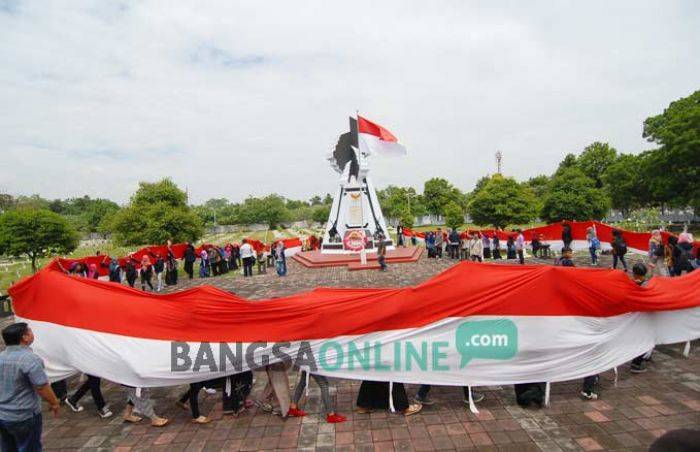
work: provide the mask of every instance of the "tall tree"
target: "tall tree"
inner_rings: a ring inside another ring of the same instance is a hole
[[[621,211],[627,215],[631,210],[642,206],[649,203],[650,199],[648,186],[645,182],[642,174],[644,156],[637,156],[629,154],[620,154],[616,161],[607,167],[602,176],[603,186],[611,201],[612,207]]]
[[[700,90],[689,96],[673,102],[661,114],[646,119],[644,123],[643,137],[649,141],[660,145],[659,149],[651,152],[649,156],[649,172],[645,175],[652,188],[652,193],[659,202],[679,207],[692,206],[696,212],[700,212],[700,146]]]
[[[181,190],[168,178],[155,183],[141,182],[138,190],[131,198],[130,204],[113,215],[107,229],[113,233],[115,242],[126,245],[137,245],[162,243],[169,239],[175,242],[190,241],[197,240],[203,233],[203,222],[199,217],[187,204],[187,194]]]
[[[428,212],[435,215],[441,215],[445,214],[445,208],[450,202],[454,202],[459,205],[461,192],[445,179],[441,178],[432,178],[425,182],[424,187],[423,195],[425,206]]]
[[[71,227],[66,219],[55,213],[45,209],[20,208],[15,210],[10,210],[0,215],[0,253],[18,257],[26,255],[31,261],[32,270],[36,271],[36,259],[56,253],[67,253],[73,251],[78,246],[78,236],[75,230]]]
[[[595,187],[595,181],[584,174],[580,168],[566,168],[554,176],[549,186],[549,190],[545,196],[540,218],[545,221],[552,222],[563,220],[581,220],[602,219],[610,208],[610,201],[604,191]]]
[[[614,163],[617,157],[617,151],[606,143],[595,142],[585,148],[581,155],[577,159],[577,165],[585,175],[595,181],[596,188],[602,188],[603,185],[602,176],[610,165]]]
[[[535,203],[534,196],[530,188],[509,177],[505,177],[499,174],[494,174],[490,179],[471,199],[468,211],[473,222],[479,225],[491,225],[502,228],[510,224],[520,224],[530,222],[535,217]]]
[[[555,175],[567,169],[578,166],[577,165],[577,159],[575,155],[571,153],[570,153],[565,156],[565,157],[560,163],[557,170],[556,169]]]
[[[454,229],[461,227],[464,222],[464,211],[458,203],[454,201],[450,201],[444,208],[445,223],[447,227]]]

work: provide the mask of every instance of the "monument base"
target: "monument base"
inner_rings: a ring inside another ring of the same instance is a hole
[[[367,253],[367,265],[361,265],[359,253],[323,253],[319,250],[296,253],[291,258],[308,268],[340,267],[344,266],[351,270],[374,269],[378,269],[379,265],[377,261],[377,257],[375,252]],[[422,247],[406,247],[387,250],[386,257],[386,261],[388,265],[399,263],[417,262],[425,249]]]

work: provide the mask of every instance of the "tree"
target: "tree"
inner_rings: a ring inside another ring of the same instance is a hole
[[[587,176],[578,168],[568,168],[553,177],[544,201],[540,217],[543,221],[552,222],[564,220],[587,220],[603,218],[610,208],[610,201],[604,191],[595,187],[595,181]]]
[[[387,218],[402,218],[403,215],[409,214],[413,216],[425,215],[426,211],[422,196],[418,195],[413,187],[399,187],[391,185],[377,192],[377,196],[383,213]]]
[[[530,222],[535,217],[535,205],[534,196],[530,188],[525,185],[520,184],[512,178],[503,176],[495,173],[490,179],[471,199],[468,210],[472,220],[478,225],[493,225],[499,228],[504,228],[510,224],[520,224]]]
[[[646,119],[644,123],[643,135],[648,141],[661,145],[659,149],[650,152],[648,156],[650,165],[645,177],[652,189],[652,194],[658,202],[680,207],[692,206],[696,212],[700,212],[700,141],[700,90],[689,96],[673,102],[661,114]]]
[[[167,178],[155,183],[141,182],[138,190],[131,198],[130,204],[113,215],[105,228],[113,233],[115,242],[125,245],[138,245],[158,243],[163,243],[170,238],[173,242],[194,241],[203,235],[203,221],[186,203],[188,196]]]
[[[333,198],[328,192],[323,199],[323,204],[330,205],[332,205],[333,201]]]
[[[610,199],[613,208],[621,210],[625,215],[633,209],[637,208],[649,203],[650,199],[648,185],[644,182],[643,173],[643,163],[644,157],[627,154],[620,154],[616,161],[607,167],[602,176],[603,186]]]
[[[78,236],[76,232],[62,216],[45,209],[20,208],[15,210],[11,210],[0,215],[0,253],[18,257],[25,255],[31,259],[32,270],[36,272],[36,259],[55,253],[68,253],[74,250],[78,245]]]
[[[565,157],[560,163],[557,170],[556,169],[555,175],[569,168],[572,168],[577,166],[577,159],[575,155],[571,153],[570,153],[565,156]]]
[[[428,212],[434,215],[446,215],[445,208],[451,202],[459,204],[461,192],[446,180],[442,178],[433,178],[425,182],[424,187],[423,195],[425,206]]]
[[[463,225],[464,221],[464,212],[460,206],[455,201],[450,201],[444,208],[445,223],[448,228],[456,229]]]
[[[328,220],[330,213],[331,206],[327,205],[317,205],[313,207],[312,220],[320,223],[325,224]]]
[[[14,208],[16,201],[12,195],[3,193],[1,194],[0,195],[0,213],[10,209]]]
[[[540,175],[531,178],[526,181],[525,185],[529,187],[537,198],[542,198],[545,194],[548,188],[550,180],[550,177],[544,175]]]
[[[143,206],[159,203],[163,203],[173,207],[182,207],[187,205],[187,195],[184,191],[180,190],[174,182],[168,178],[166,178],[154,183],[142,182],[139,183],[139,188],[131,198],[131,204]]]
[[[414,227],[414,221],[415,217],[411,211],[406,208],[400,214],[398,218],[399,218],[403,226],[410,228]]]
[[[577,159],[577,165],[586,176],[594,180],[596,188],[603,188],[602,176],[608,167],[616,161],[617,155],[617,151],[606,143],[595,142],[585,148],[581,155]]]
[[[239,218],[243,224],[263,223],[272,228],[289,218],[289,212],[285,204],[285,199],[277,194],[273,194],[262,198],[248,197],[241,206]]]
[[[321,197],[317,195],[316,195],[311,198],[310,197],[309,204],[313,206],[324,204],[323,203]]]

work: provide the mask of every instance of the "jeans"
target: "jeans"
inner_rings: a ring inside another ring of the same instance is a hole
[[[593,265],[597,264],[598,256],[597,258],[596,248],[590,247],[589,246],[589,250],[591,257],[591,261]]]
[[[87,375],[87,379],[73,395],[69,397],[69,401],[74,405],[78,403],[83,396],[90,390],[94,402],[98,410],[102,410],[105,406],[105,402],[100,388],[101,378],[90,375]]]
[[[253,266],[255,261],[255,257],[245,257],[247,258],[243,258],[244,276],[253,276]]]
[[[40,452],[42,449],[41,439],[42,431],[42,414],[38,413],[32,417],[21,421],[8,421],[0,420],[0,449],[4,452]]]
[[[387,266],[386,263],[386,259],[384,255],[380,255],[377,259],[380,266],[381,270],[386,270]]]
[[[613,257],[613,269],[617,269],[618,260],[622,263],[624,270],[627,271],[628,269],[627,264],[625,260],[624,255],[620,255],[614,254]]]
[[[161,291],[163,288],[163,272],[156,272],[157,285],[156,286],[156,291]]]
[[[276,263],[277,272],[279,276],[285,276],[287,272],[286,261],[287,260],[278,260]]]

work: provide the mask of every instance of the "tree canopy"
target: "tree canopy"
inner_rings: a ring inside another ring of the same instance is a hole
[[[202,221],[187,204],[187,194],[181,190],[170,179],[164,179],[155,183],[141,182],[138,190],[131,198],[130,204],[117,212],[111,217],[109,228],[112,232],[117,243],[125,245],[138,245],[163,243],[169,239],[174,242],[195,241],[203,235],[203,225]]]
[[[574,167],[563,170],[553,177],[547,193],[544,198],[542,210],[540,215],[541,219],[547,222],[554,222],[564,220],[581,220],[600,219],[604,217],[610,208],[610,200],[604,192],[595,187],[595,181],[585,175],[581,169]]]
[[[25,208],[27,207],[8,211],[0,215],[0,254],[4,254],[17,257],[26,256],[30,258],[33,271],[36,271],[36,259],[58,253],[67,254],[77,247],[79,240],[76,232],[65,218],[46,209]]]
[[[616,161],[617,157],[617,151],[606,143],[595,142],[586,147],[576,161],[576,165],[588,177],[594,180],[596,188],[603,188],[602,176],[610,165]]]
[[[661,114],[646,119],[644,123],[643,135],[648,141],[661,145],[659,148],[648,153],[648,162],[645,178],[649,183],[652,191],[651,195],[660,203],[680,207],[693,206],[696,212],[700,211],[700,141],[700,90],[689,96],[673,102]]]
[[[434,215],[446,215],[445,207],[451,202],[460,203],[461,192],[444,178],[432,178],[425,182],[424,187],[423,196],[424,204],[428,212]]]
[[[503,228],[510,224],[520,224],[529,222],[536,216],[534,195],[528,185],[520,184],[514,179],[495,173],[471,199],[468,211],[473,222],[480,225],[492,225],[496,227]]]

